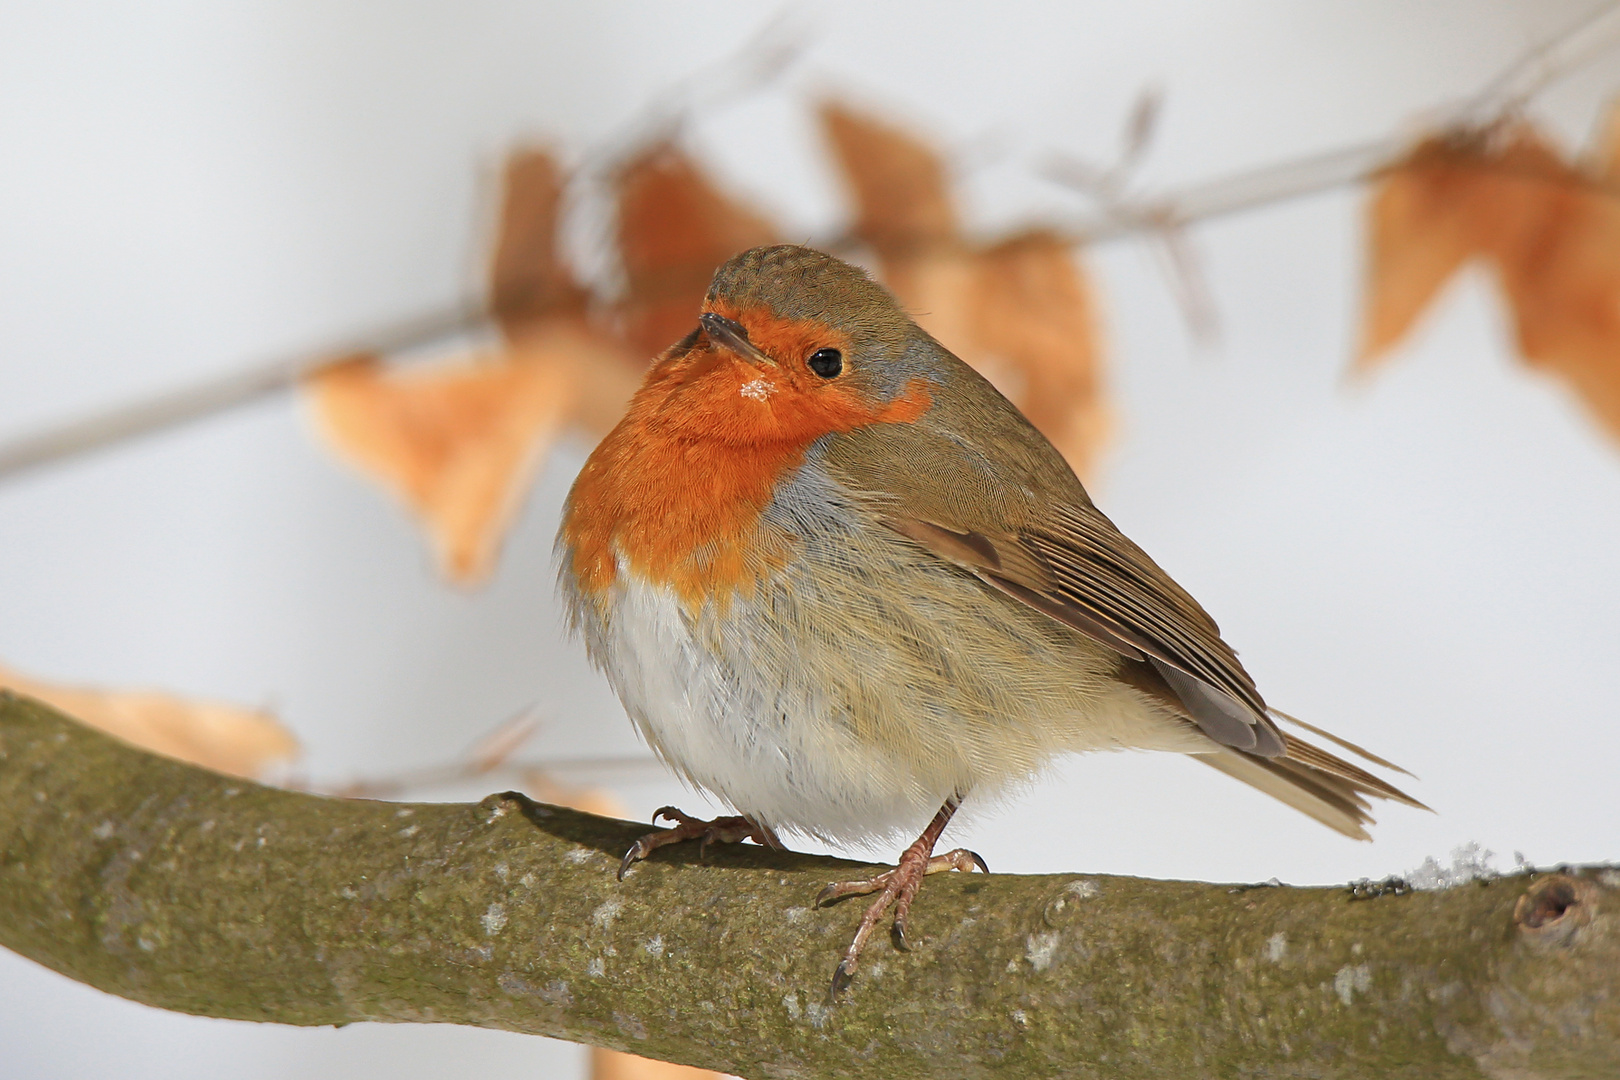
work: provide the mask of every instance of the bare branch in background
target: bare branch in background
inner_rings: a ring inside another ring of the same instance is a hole
[[[1169,193],[1115,200],[1115,205],[1095,220],[1073,224],[1070,234],[1081,244],[1223,216],[1373,179],[1403,158],[1414,140],[1406,133],[1241,172]],[[1496,126],[1521,111],[1533,97],[1590,62],[1620,46],[1620,3],[1609,0],[1567,29],[1527,51],[1462,104],[1442,111],[1425,125],[1441,132],[1483,130]],[[1044,172],[1055,181],[1093,194],[1084,171],[1074,172],[1074,163],[1061,160],[1049,163]]]
[[[1162,229],[1154,245],[1165,267],[1166,276],[1172,287],[1172,294],[1194,341],[1206,348],[1218,347],[1221,335],[1220,318],[1203,256],[1184,225],[1173,225]]]
[[[1102,216],[1144,224],[1155,212],[1136,203],[1129,192],[1134,172],[1148,152],[1165,101],[1159,88],[1143,89],[1123,126],[1119,159],[1104,167],[1077,158],[1061,156],[1052,157],[1040,171],[1050,179],[1081,192],[1097,205]],[[1219,337],[1219,319],[1201,256],[1188,234],[1187,225],[1171,203],[1161,200],[1158,205],[1159,223],[1149,232],[1154,250],[1177,305],[1194,340],[1207,347],[1216,345]]]
[[[413,318],[353,336],[347,343],[267,362],[128,405],[108,409],[62,425],[0,444],[0,479],[43,465],[210,416],[288,389],[317,372],[359,353],[394,354],[485,328],[488,324],[482,300],[468,298],[441,312]]]
[[[783,7],[758,31],[733,52],[656,94],[647,110],[631,119],[588,152],[578,170],[581,177],[596,183],[614,176],[649,146],[674,141],[691,117],[755,94],[781,81],[802,59],[813,43],[813,35],[790,8]]]
[[[1488,127],[1501,118],[1521,111],[1535,97],[1555,83],[1620,45],[1620,5],[1610,0],[1595,5],[1588,14],[1563,31],[1532,48],[1483,87],[1438,127]]]
[[[579,806],[579,801],[560,798],[560,791],[581,791],[580,784],[598,784],[630,778],[662,778],[669,774],[651,754],[525,760],[516,756],[543,724],[538,705],[520,712],[481,738],[457,761],[377,777],[358,779],[335,785],[315,785],[304,782],[287,785],[296,789],[351,798],[396,799],[434,789],[482,781],[510,780],[519,789],[545,801]]]

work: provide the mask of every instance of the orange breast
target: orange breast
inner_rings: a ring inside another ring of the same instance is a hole
[[[785,362],[780,369],[762,369],[705,344],[684,354],[670,354],[654,366],[623,419],[592,453],[569,495],[562,531],[575,580],[584,595],[601,595],[615,580],[621,553],[638,577],[673,587],[688,606],[736,591],[747,592],[790,557],[795,538],[760,521],[778,485],[802,464],[807,447],[822,436],[874,423],[911,421],[927,410],[932,400],[924,380],[913,380],[892,402],[869,402],[851,387],[833,382],[817,384]],[[784,340],[784,321],[775,319],[766,335],[758,312],[743,312],[752,339]],[[827,340],[827,328],[811,324],[801,328],[806,341]]]

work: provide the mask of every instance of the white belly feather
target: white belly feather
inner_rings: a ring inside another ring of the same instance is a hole
[[[856,739],[846,726],[825,715],[827,702],[760,676],[753,663],[728,665],[698,642],[686,611],[670,589],[641,581],[622,562],[610,605],[614,633],[599,636],[593,653],[649,746],[689,781],[719,796],[737,810],[775,829],[844,840],[893,836],[926,821],[951,793],[948,784],[932,790],[907,765]]]

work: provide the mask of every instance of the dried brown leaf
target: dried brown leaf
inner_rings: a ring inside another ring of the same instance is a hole
[[[600,437],[616,423],[646,368],[646,360],[597,327],[586,313],[588,295],[558,255],[556,242],[559,205],[566,179],[550,154],[532,150],[513,153],[506,166],[500,234],[491,269],[491,304],[514,352],[542,354],[552,362],[574,369],[580,394],[575,418],[587,431]]]
[[[559,203],[567,180],[553,157],[543,150],[520,150],[508,157],[503,178],[503,201],[496,246],[490,269],[490,308],[509,335],[537,319],[566,312],[575,313],[584,309],[586,295],[559,256],[556,243]]]
[[[1054,444],[1081,476],[1089,474],[1112,427],[1102,387],[1100,334],[1093,291],[1068,243],[1050,232],[1031,232],[1002,241],[976,254],[976,284],[967,299],[970,323],[969,338],[975,345],[980,369],[996,383],[994,364],[1005,364],[1017,372],[1017,383],[1005,377],[1004,391]]]
[[[764,216],[724,193],[694,162],[671,144],[661,143],[638,156],[623,169],[617,179],[619,249],[627,280],[627,294],[619,312],[623,334],[630,346],[645,359],[655,356],[696,327],[696,316],[715,268],[739,251],[776,241],[777,231]]]
[[[1516,245],[1492,253],[1504,291],[1513,307],[1519,348],[1528,362],[1566,380],[1613,437],[1620,438],[1620,184],[1611,192],[1599,187],[1592,176],[1566,167],[1556,183],[1544,183],[1537,227],[1518,236]]]
[[[958,240],[958,224],[944,162],[931,146],[907,132],[844,104],[828,101],[819,108],[822,126],[858,211],[853,233],[870,245],[886,260],[953,244]]]
[[[1620,182],[1620,99],[1610,105],[1593,145],[1593,173],[1612,183]]]
[[[1458,199],[1476,249],[1500,268],[1534,262],[1544,256],[1548,239],[1560,229],[1560,221],[1569,214],[1568,199],[1587,188],[1587,181],[1570,167],[1560,153],[1527,124],[1503,133],[1483,146],[1471,143],[1459,157],[1459,164],[1472,171],[1472,180]]]
[[[554,366],[568,373],[575,392],[568,420],[599,439],[618,422],[645,372],[648,361],[619,338],[604,331],[593,321],[582,317],[546,319],[526,327],[510,344],[511,354]]]
[[[524,348],[501,358],[464,360],[401,371],[388,370],[376,357],[364,356],[331,366],[309,379],[313,405],[322,430],[338,452],[397,493],[420,516],[432,536],[444,571],[454,580],[468,584],[487,576],[506,528],[534,472],[573,409],[578,393],[575,369],[526,339]]]
[[[1565,379],[1611,433],[1620,438],[1620,179],[1613,173],[1620,156],[1620,119],[1611,119],[1608,134],[1590,158],[1598,168],[1574,165],[1527,123],[1481,135],[1429,138],[1382,182],[1370,206],[1371,278],[1359,366],[1365,368],[1402,337],[1452,273],[1471,258],[1479,258],[1492,267],[1512,311],[1518,346],[1527,362]]]
[[[1369,286],[1358,367],[1366,370],[1405,335],[1451,275],[1471,258],[1488,258],[1502,265],[1520,262],[1541,242],[1561,212],[1557,204],[1572,175],[1568,165],[1527,124],[1483,135],[1439,136],[1425,140],[1381,182],[1369,207],[1371,247]]]
[[[1407,334],[1444,285],[1467,260],[1478,253],[1478,240],[1472,233],[1472,217],[1465,208],[1479,174],[1469,153],[1442,136],[1422,141],[1403,163],[1391,169],[1376,186],[1368,205],[1368,262],[1361,341],[1355,367],[1367,371]]]
[[[136,746],[223,773],[248,778],[260,777],[269,766],[298,756],[298,740],[269,713],[211,701],[188,699],[158,691],[110,691],[45,683],[0,666],[0,686],[40,700],[85,723]]]
[[[914,252],[886,261],[882,279],[901,305],[924,330],[977,368],[981,367],[980,360],[967,354],[974,349],[976,323],[973,295],[980,282],[978,254],[962,245],[926,253]],[[1007,394],[1007,384],[991,378]]]

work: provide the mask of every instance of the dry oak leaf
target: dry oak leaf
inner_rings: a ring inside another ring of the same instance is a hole
[[[542,151],[514,151],[505,164],[499,232],[489,270],[489,303],[514,354],[539,356],[570,370],[577,392],[572,419],[596,437],[604,436],[619,419],[646,370],[647,359],[598,326],[587,311],[589,297],[557,253],[557,222],[567,178],[552,155]]]
[[[1514,311],[1518,345],[1528,363],[1565,379],[1613,437],[1620,438],[1620,171],[1594,180],[1567,170],[1564,180],[1544,197],[1548,208],[1537,230],[1522,237],[1516,250],[1493,253],[1501,283]]]
[[[1401,165],[1391,170],[1377,186],[1368,208],[1368,263],[1360,344],[1355,365],[1362,371],[1371,367],[1405,335],[1451,277],[1477,250],[1462,205],[1475,181],[1472,170],[1442,137],[1423,141]]]
[[[978,251],[976,258],[977,283],[969,295],[969,337],[978,351],[978,367],[1011,398],[1081,474],[1091,471],[1113,428],[1102,385],[1099,323],[1093,289],[1066,240],[1039,230],[1010,238]]]
[[[777,229],[761,214],[726,194],[688,157],[670,143],[658,143],[637,156],[622,168],[616,178],[618,248],[626,279],[626,294],[617,311],[620,329],[629,346],[648,361],[696,327],[696,317],[715,269],[738,252],[777,241]]]
[[[1369,368],[1412,329],[1413,324],[1460,267],[1474,257],[1519,264],[1554,221],[1571,170],[1527,125],[1501,131],[1434,136],[1424,140],[1379,183],[1369,204],[1368,286],[1358,367]]]
[[[852,232],[886,259],[939,244],[954,244],[960,236],[945,163],[929,144],[890,124],[836,101],[825,101],[819,109],[822,128],[838,162],[858,213]]]
[[[270,765],[295,758],[300,750],[296,738],[269,713],[211,701],[195,700],[157,691],[110,691],[45,683],[0,666],[0,687],[43,701],[78,720],[143,749],[234,776],[259,779]]]
[[[1358,370],[1371,369],[1402,338],[1456,270],[1473,258],[1491,267],[1511,311],[1519,350],[1528,363],[1563,378],[1613,435],[1620,438],[1620,171],[1615,166],[1620,120],[1615,120],[1594,167],[1572,164],[1526,123],[1488,133],[1426,139],[1379,184],[1369,205],[1369,276]]]
[[[835,102],[821,107],[822,124],[858,209],[854,232],[879,254],[885,283],[926,330],[982,373],[1046,435],[1084,479],[1091,473],[1112,427],[1101,378],[1102,358],[1097,308],[1089,281],[1067,243],[1051,231],[1033,230],[986,244],[967,243],[959,234],[943,161],[926,143],[895,127]]]
[[[646,369],[648,360],[597,326],[587,313],[588,293],[577,282],[557,251],[557,231],[566,176],[550,154],[541,150],[518,150],[509,157],[504,171],[502,205],[497,241],[490,268],[490,304],[512,352],[546,358],[569,369],[577,390],[573,420],[595,437],[603,436],[617,422]]]
[[[307,381],[317,422],[335,450],[391,489],[416,512],[428,529],[446,575],[461,583],[475,583],[488,575],[506,529],[537,468],[575,406],[578,381],[572,355],[559,359],[539,335],[502,357],[465,359],[404,370],[389,370],[374,356],[360,356],[323,368]]]
[[[530,325],[514,339],[510,349],[514,355],[535,357],[567,370],[574,385],[570,420],[596,440],[605,435],[622,417],[630,399],[641,382],[649,362],[619,338],[599,328],[596,323],[583,319],[559,318]]]
[[[541,149],[516,150],[506,161],[502,186],[502,207],[490,273],[490,308],[509,337],[521,332],[522,328],[538,320],[564,313],[582,313],[588,298],[558,254],[556,241],[561,199],[567,178],[553,156]]]
[[[987,378],[1054,444],[1083,479],[1089,479],[1113,427],[1101,376],[1102,358],[1094,292],[1066,241],[1047,232],[1030,232],[981,248],[937,251],[896,261],[889,285],[920,325]]]

